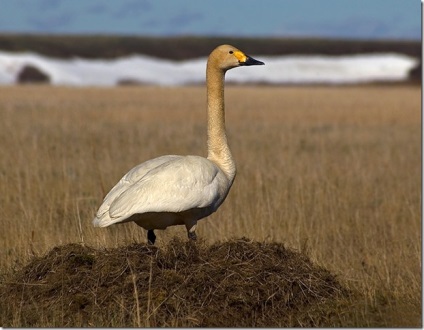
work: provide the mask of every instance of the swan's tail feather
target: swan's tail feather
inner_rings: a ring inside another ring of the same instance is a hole
[[[92,223],[94,227],[106,227],[116,223],[116,219],[111,219],[111,218],[107,216],[107,213],[100,216],[98,215],[93,219]]]

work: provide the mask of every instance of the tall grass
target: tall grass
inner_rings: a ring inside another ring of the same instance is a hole
[[[378,309],[389,325],[419,325],[421,312],[421,200],[420,91],[418,87],[393,86],[337,87],[243,87],[229,86],[226,96],[228,135],[238,169],[237,177],[231,192],[218,212],[198,224],[198,235],[211,243],[242,236],[261,241],[277,241],[305,253],[315,261],[338,275],[347,286],[361,292],[364,298],[364,309]],[[2,216],[0,271],[4,273],[26,262],[31,256],[43,253],[54,246],[70,242],[82,242],[90,245],[111,247],[146,241],[146,232],[132,223],[101,229],[91,227],[91,220],[105,193],[131,168],[142,161],[164,154],[206,154],[205,92],[203,87],[168,88],[148,87],[126,87],[106,89],[81,89],[30,86],[26,87],[3,87],[0,94],[0,144],[3,152],[0,161],[0,196]],[[185,237],[185,229],[180,226],[157,232],[159,247],[176,235]]]

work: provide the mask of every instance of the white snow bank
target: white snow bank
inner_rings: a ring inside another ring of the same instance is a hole
[[[75,58],[70,60],[54,59],[32,53],[18,53],[0,52],[0,85],[6,85],[15,84],[20,71],[27,65],[34,66],[50,77],[50,83],[54,85],[93,86],[113,86],[125,81],[159,85],[172,86],[203,83],[205,79],[206,58],[185,61],[179,62],[159,59],[142,55],[129,56],[111,60],[104,60],[100,59],[92,60]],[[232,70],[227,73],[227,81],[241,83],[296,84],[310,84],[319,83],[340,84],[393,81],[401,81],[407,79],[409,71],[419,63],[416,59],[400,54],[388,53],[386,54],[368,54],[345,56],[278,56],[272,57],[259,55],[254,57],[264,62],[266,66],[259,66]]]

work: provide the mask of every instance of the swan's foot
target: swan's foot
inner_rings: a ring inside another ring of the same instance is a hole
[[[154,234],[154,230],[148,230],[147,237],[149,246],[150,245],[154,245],[156,239],[156,235]]]
[[[192,226],[188,231],[188,238],[193,241],[196,241],[197,240],[197,236],[195,232],[196,228],[196,225]]]
[[[188,238],[191,240],[195,241],[197,240],[197,236],[195,232],[194,231],[192,232],[188,232]]]

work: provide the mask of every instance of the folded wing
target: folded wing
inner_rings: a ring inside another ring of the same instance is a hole
[[[213,207],[220,198],[220,183],[222,174],[219,168],[213,163],[205,158],[194,156],[163,156],[139,165],[126,174],[110,192],[105,198],[93,222],[97,226],[103,227],[115,223],[121,222],[135,214],[150,212],[180,212],[196,208]]]

